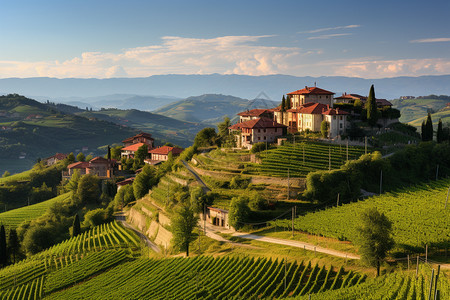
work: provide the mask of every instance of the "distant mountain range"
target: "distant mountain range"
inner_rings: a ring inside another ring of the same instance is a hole
[[[338,95],[344,92],[367,95],[371,84],[375,85],[376,96],[380,98],[394,99],[404,95],[416,96],[434,94],[450,94],[450,75],[410,77],[400,77],[377,79],[368,79],[349,77],[332,76],[314,77],[300,77],[283,75],[252,76],[212,74],[208,75],[157,75],[144,78],[81,79],[70,78],[66,79],[61,79],[41,77],[37,78],[12,78],[0,79],[0,93],[17,93],[36,99],[67,103],[68,97],[79,97],[72,100],[97,106],[94,102],[106,100],[121,108],[131,108],[131,103],[140,101],[139,97],[152,97],[157,99],[149,107],[149,111],[155,106],[162,106],[178,100],[170,97],[185,98],[193,95],[212,94],[223,94],[248,99],[255,99],[260,92],[265,92],[273,101],[280,101],[283,94],[302,88],[307,85],[312,87],[315,83],[320,87],[333,92]],[[113,99],[115,94],[122,95],[119,99]],[[107,99],[88,99],[92,97],[103,97]],[[124,105],[123,101],[128,97],[129,102]],[[147,95],[169,95],[167,96],[145,96]],[[129,100],[139,94],[135,100]],[[106,106],[105,102],[102,102],[101,106]],[[131,96],[123,97],[124,93]]]

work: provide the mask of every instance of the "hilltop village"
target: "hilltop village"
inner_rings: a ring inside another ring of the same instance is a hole
[[[5,203],[5,212],[0,213],[0,278],[0,297],[12,299],[52,297],[56,299],[87,298],[153,299],[158,298],[197,299],[255,298],[282,299],[292,297],[320,297],[338,299],[335,295],[356,295],[352,299],[381,298],[387,293],[392,300],[401,293],[425,298],[433,281],[436,293],[448,298],[448,275],[442,270],[439,278],[429,272],[439,264],[446,266],[450,216],[447,204],[450,169],[450,143],[427,120],[420,136],[412,126],[398,122],[400,114],[388,100],[375,98],[373,85],[367,97],[351,93],[335,97],[333,92],[314,86],[286,93],[277,107],[249,109],[238,112],[233,125],[227,117],[215,127],[199,129],[193,145],[184,149],[173,144],[160,142],[155,132],[134,132],[111,146],[103,146],[104,156],[58,153],[40,161],[29,171],[0,178],[0,200]],[[389,287],[388,291],[379,290],[380,285]]]

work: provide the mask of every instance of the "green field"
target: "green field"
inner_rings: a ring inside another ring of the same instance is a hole
[[[307,263],[285,263],[281,261],[266,259],[244,258],[216,258],[200,256],[193,258],[177,258],[160,260],[144,259],[138,259],[118,266],[90,280],[66,290],[50,295],[47,299],[76,299],[83,298],[98,299],[102,298],[115,299],[225,299],[236,298],[241,299],[272,298],[309,294],[354,285],[365,278],[351,272],[344,272],[342,268],[336,272],[331,268],[321,267]]]
[[[422,248],[427,244],[443,248],[450,246],[450,209],[445,207],[446,198],[450,184],[449,178],[440,181],[425,183],[396,192],[392,192],[369,198],[365,200],[336,207],[304,215],[295,219],[294,226],[296,230],[312,233],[334,238],[355,241],[357,237],[357,227],[359,226],[361,213],[368,208],[375,207],[386,215],[393,224],[393,236],[397,246],[408,248]],[[278,226],[289,226],[290,221],[276,221]]]
[[[260,173],[271,176],[287,177],[289,169],[289,175],[293,177],[305,177],[309,172],[321,170],[338,169],[348,160],[358,159],[366,150],[362,147],[349,146],[347,151],[346,145],[337,145],[314,142],[298,142],[294,144],[289,143],[266,152],[261,153],[262,162],[259,166]]]
[[[0,223],[6,227],[10,227],[14,228],[20,225],[22,222],[35,219],[43,215],[47,210],[51,206],[60,201],[70,199],[72,193],[67,193],[56,197],[39,203],[8,211],[0,214]]]
[[[320,299],[327,300],[338,300],[343,299],[350,300],[371,299],[369,300],[388,299],[428,299],[430,288],[431,268],[425,264],[420,266],[420,272],[416,278],[415,272],[398,272],[376,278],[357,285],[330,291],[326,291],[320,295]],[[440,299],[450,299],[450,282],[442,273],[438,279],[437,288],[440,294]],[[309,299],[307,295],[295,299]],[[434,290],[433,288],[432,299],[434,299]]]

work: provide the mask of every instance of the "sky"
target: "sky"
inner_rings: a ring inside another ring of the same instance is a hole
[[[164,74],[225,74],[258,75],[282,74],[298,76],[341,76],[375,78],[450,74],[450,1],[383,0],[377,1],[325,1],[281,0],[173,1],[129,0],[125,1],[75,0],[40,1],[0,0],[0,78],[19,77],[91,78],[142,77]]]

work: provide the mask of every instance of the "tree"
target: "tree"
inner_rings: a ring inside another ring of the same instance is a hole
[[[89,174],[86,174],[79,179],[77,190],[77,196],[81,203],[94,203],[98,201],[100,195],[99,180],[97,176]]]
[[[111,148],[111,158],[113,159],[120,160],[121,158],[121,152],[122,146],[119,146]]]
[[[426,136],[427,132],[426,131],[425,120],[424,120],[421,125],[421,137],[422,141],[427,141],[427,137]]]
[[[171,229],[173,236],[173,242],[174,246],[181,250],[186,251],[186,256],[189,256],[189,245],[198,235],[193,232],[198,224],[199,218],[196,214],[193,208],[189,205],[181,205],[175,214],[171,222]]]
[[[157,183],[156,172],[153,166],[147,165],[146,164],[142,170],[142,172],[137,175],[133,183],[133,190],[135,198],[135,199],[139,199],[146,195],[153,186]]]
[[[81,151],[76,157],[77,161],[81,162],[85,161],[85,156]]]
[[[1,225],[0,230],[0,265],[4,267],[7,263],[7,257],[8,259],[7,252],[6,235],[4,225]]]
[[[325,120],[324,119],[321,123],[321,131],[322,137],[327,138],[328,136],[328,135],[330,124]]]
[[[203,129],[198,132],[194,140],[194,145],[197,147],[206,147],[211,146],[216,144],[217,136],[215,129],[213,128],[208,127]]]
[[[144,165],[144,161],[148,156],[148,146],[145,144],[143,144],[143,145],[139,147],[135,153],[134,162],[138,167],[136,169]]]
[[[75,162],[75,157],[72,151],[67,157],[66,159],[68,164],[70,164],[74,162]]]
[[[11,175],[9,171],[5,171],[2,176],[3,178],[7,177]]]
[[[231,125],[230,120],[227,115],[226,117],[225,115],[224,120],[224,121],[220,123],[218,123],[218,136],[222,139],[228,136],[229,134],[229,129],[228,129]]]
[[[286,109],[290,109],[291,107],[291,99],[290,95],[287,95],[285,102],[286,106]]]
[[[369,125],[373,127],[377,124],[378,118],[377,104],[376,101],[374,89],[374,85],[372,85],[370,89],[369,95],[366,102],[367,118]]]
[[[443,126],[442,121],[443,120],[439,119],[437,131],[436,138],[437,139],[437,143],[442,143],[444,141]]]
[[[237,230],[243,227],[244,223],[247,222],[250,214],[250,209],[248,205],[248,199],[242,196],[238,198],[234,197],[231,202],[230,204],[229,215],[229,224],[235,228]]]
[[[80,234],[81,233],[81,229],[80,222],[78,214],[76,214],[74,218],[74,220],[72,226],[72,237],[74,237]]]
[[[433,131],[433,126],[432,122],[431,115],[429,112],[425,123],[425,129],[424,127],[425,133],[425,139],[422,140],[424,141],[432,141],[433,139],[434,132]]]
[[[10,229],[8,241],[8,251],[12,257],[12,263],[14,263],[16,262],[16,258],[19,254],[20,248],[20,243],[18,238],[17,231],[14,229]]]
[[[282,113],[285,112],[286,102],[285,96],[283,94],[281,105],[280,110]]]
[[[90,154],[86,156],[85,160],[89,162],[89,161],[93,159],[93,155],[91,154]]]
[[[371,208],[362,213],[362,223],[360,228],[358,228],[359,236],[358,240],[359,246],[359,251],[361,254],[362,261],[377,268],[377,276],[380,276],[380,262],[386,257],[387,253],[394,245],[394,241],[391,235],[392,231],[392,224],[383,213],[380,214],[376,208]]]

